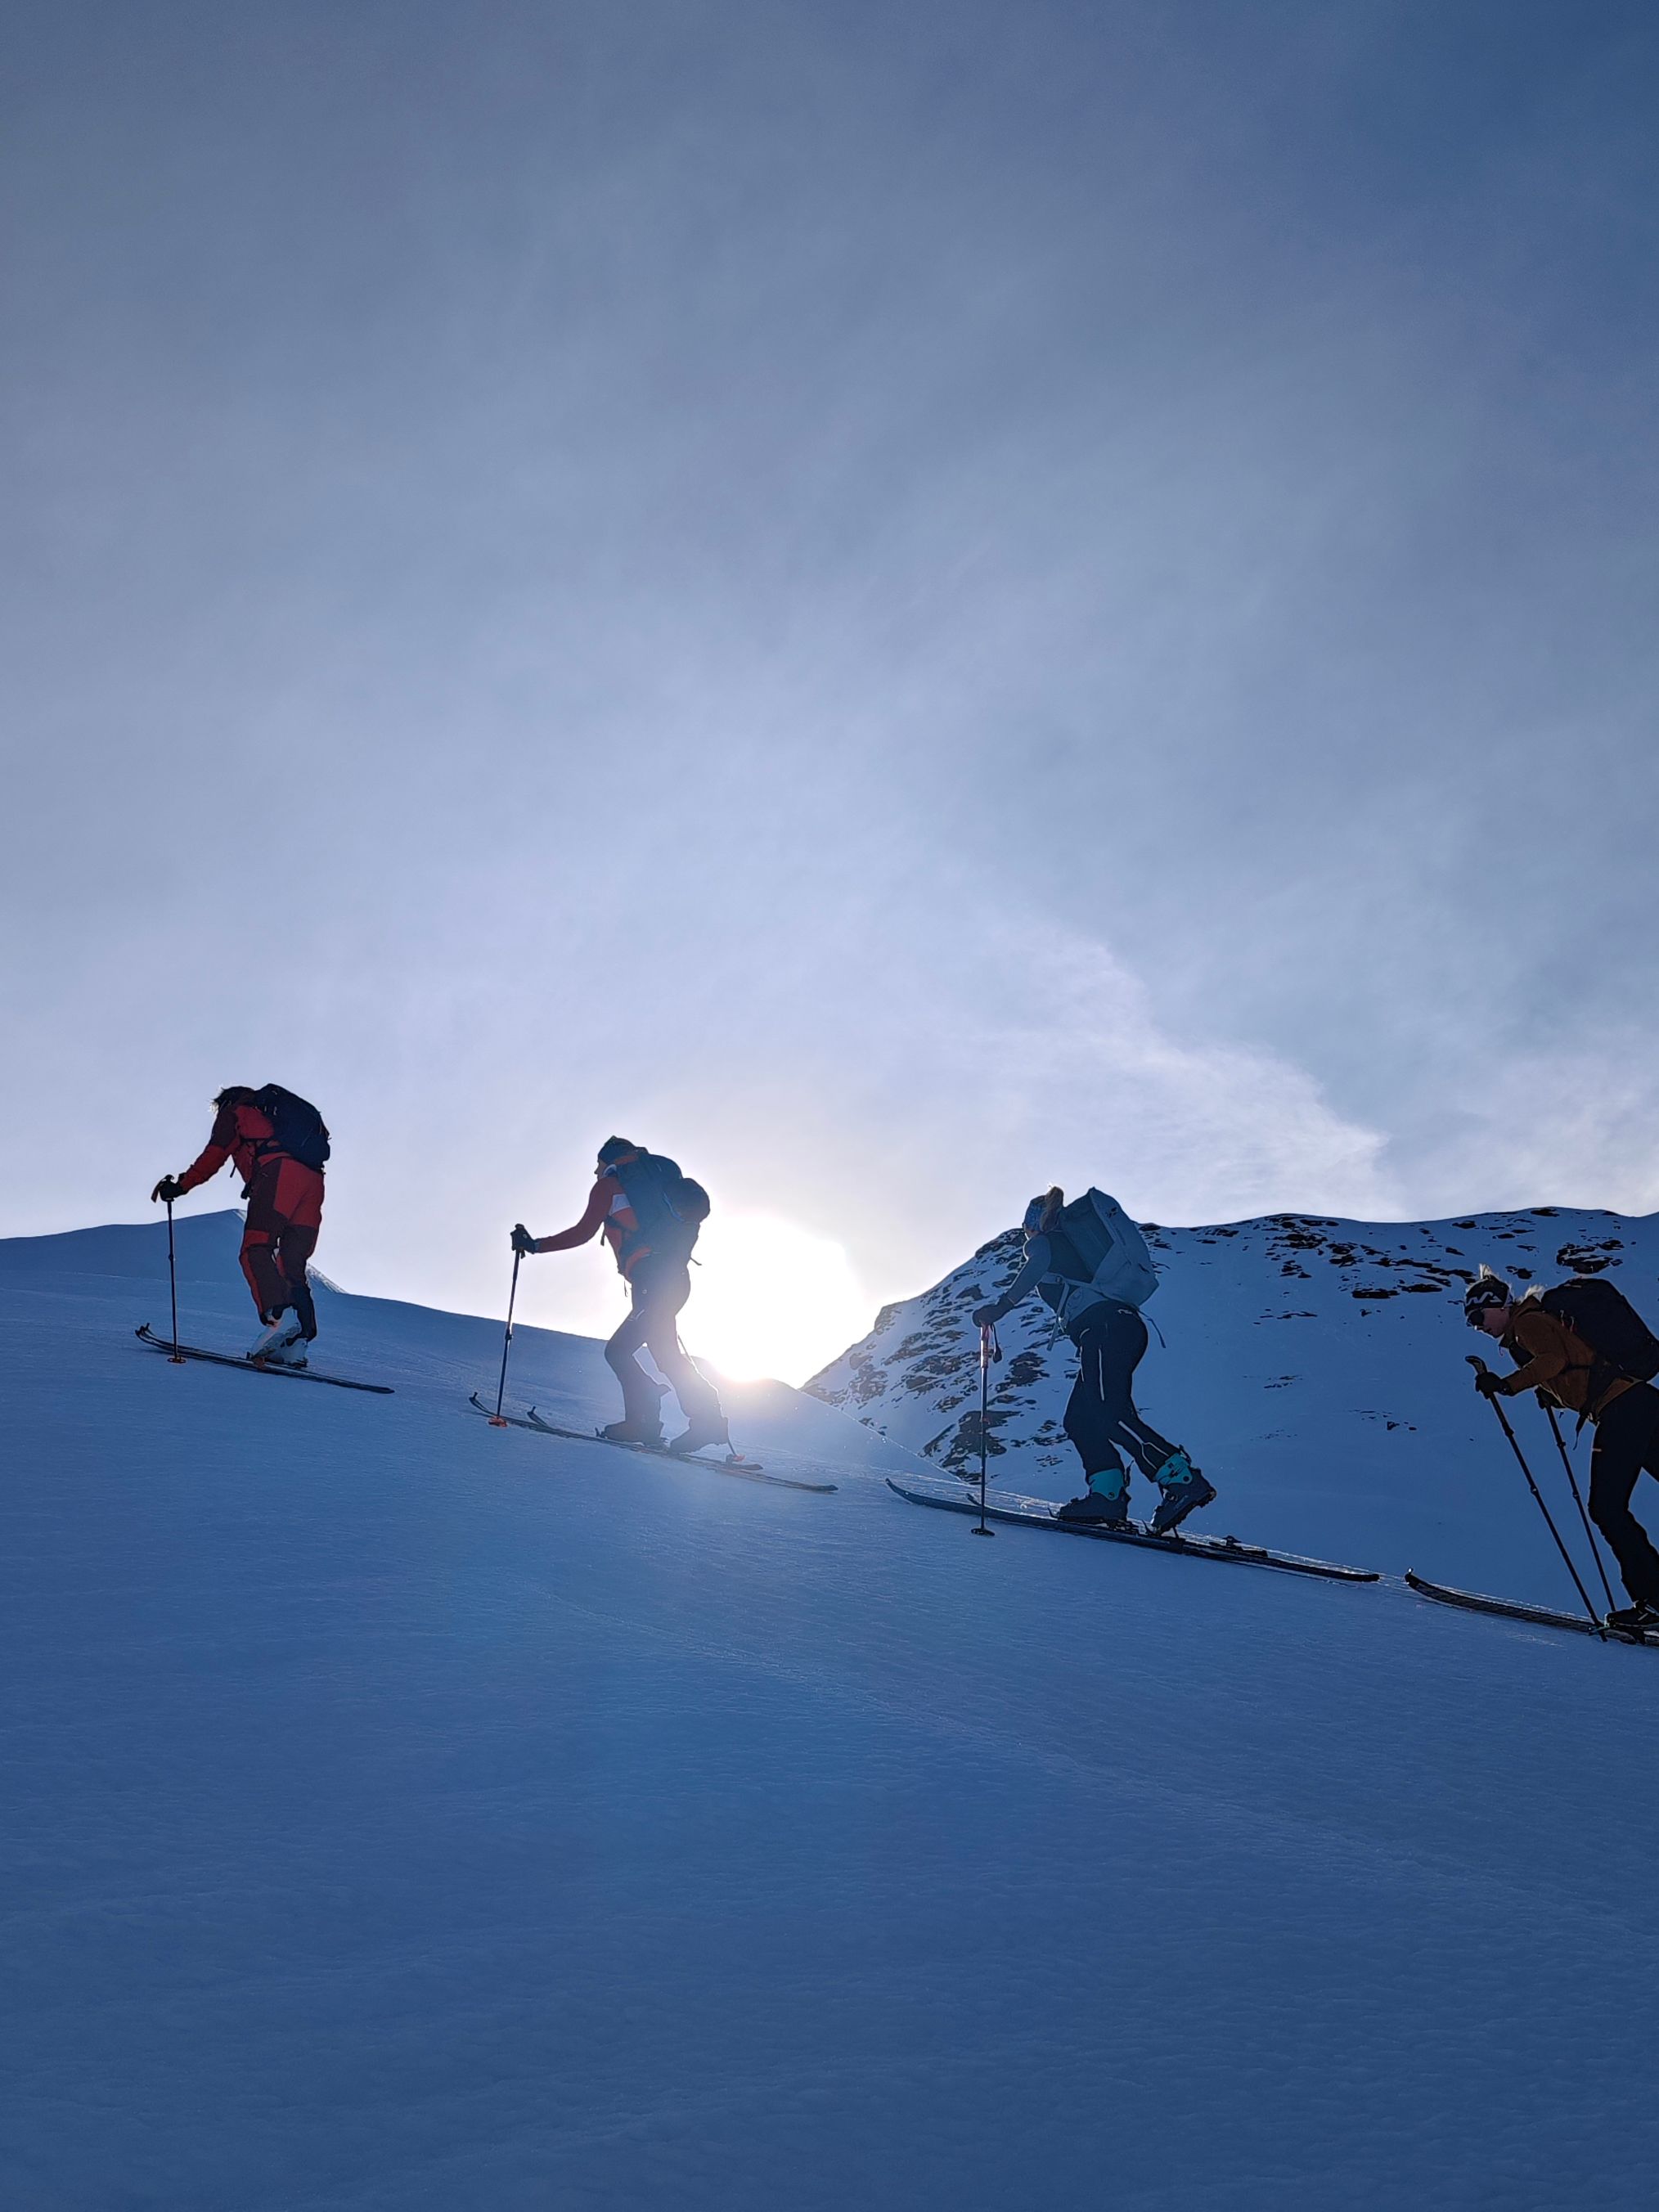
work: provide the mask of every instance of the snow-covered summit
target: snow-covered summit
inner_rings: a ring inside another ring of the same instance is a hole
[[[107,1224],[50,1235],[0,1239],[0,1281],[19,1285],[68,1279],[82,1284],[99,1278],[130,1279],[164,1287],[168,1277],[165,1224],[157,1218],[148,1223]],[[226,1207],[210,1213],[178,1218],[174,1235],[176,1271],[179,1284],[210,1286],[221,1291],[238,1281],[238,1255],[244,1223],[240,1211]]]

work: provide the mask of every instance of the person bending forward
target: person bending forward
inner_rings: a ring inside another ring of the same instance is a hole
[[[162,1177],[151,1198],[169,1203],[210,1180],[230,1160],[241,1177],[247,1210],[240,1260],[263,1324],[246,1356],[301,1368],[307,1364],[308,1346],[318,1334],[316,1312],[306,1272],[319,1237],[325,1193],[324,1171],[293,1156],[278,1136],[276,1121],[257,1101],[263,1095],[243,1085],[223,1088],[215,1099],[216,1117],[206,1147],[180,1176]],[[328,1135],[314,1109],[296,1100],[320,1133],[320,1157],[327,1156]]]
[[[1659,1627],[1659,1553],[1630,1507],[1633,1491],[1643,1470],[1659,1475],[1659,1390],[1607,1364],[1569,1326],[1530,1297],[1517,1301],[1509,1283],[1485,1268],[1464,1295],[1466,1319],[1504,1346],[1518,1365],[1508,1376],[1486,1367],[1476,1370],[1475,1387],[1489,1398],[1514,1397],[1532,1390],[1595,1425],[1587,1510],[1613,1552],[1632,1605],[1608,1616],[1615,1626]]]

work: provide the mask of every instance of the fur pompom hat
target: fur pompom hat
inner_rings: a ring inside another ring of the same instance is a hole
[[[1510,1285],[1483,1264],[1477,1278],[1466,1290],[1463,1304],[1466,1318],[1472,1320],[1482,1310],[1509,1305],[1514,1304],[1514,1292]]]

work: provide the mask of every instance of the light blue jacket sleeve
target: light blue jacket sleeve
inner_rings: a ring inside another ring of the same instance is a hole
[[[1046,1236],[1037,1235],[1027,1243],[1024,1264],[1014,1279],[994,1303],[995,1319],[1000,1319],[1030,1294],[1043,1278],[1054,1273],[1049,1241]]]

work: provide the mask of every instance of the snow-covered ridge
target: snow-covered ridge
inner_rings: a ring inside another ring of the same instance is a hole
[[[319,1301],[331,1365],[394,1388],[373,1397],[160,1358],[132,1330],[167,1315],[165,1230],[155,1224],[0,1243],[0,1724],[6,1731],[7,1905],[0,2019],[17,2085],[0,2115],[0,2205],[179,2212],[525,2212],[567,2204],[648,2212],[1330,2212],[1644,2203],[1659,2154],[1652,2100],[1608,2097],[1608,2034],[1638,2035],[1659,1955],[1651,1869],[1659,1654],[1446,1610],[1389,1581],[1341,1587],[1003,1526],[993,1543],[892,1493],[924,1465],[841,1411],[775,1382],[733,1389],[733,1431],[777,1469],[836,1481],[811,1497],[482,1420],[468,1400],[499,1374],[501,1321],[337,1293]],[[1456,1272],[1488,1253],[1540,1273],[1577,1237],[1650,1294],[1647,1224],[1545,1215],[1419,1237],[1304,1221],[1169,1233],[1148,1383],[1224,1482],[1213,1530],[1554,1604],[1570,1601],[1560,1565],[1462,1358]],[[234,1212],[179,1219],[179,1327],[203,1345],[237,1346],[250,1329]],[[528,1327],[515,1332],[507,1396],[577,1427],[615,1408],[599,1344]],[[974,1263],[988,1289],[1012,1261],[1004,1238]]]
[[[1617,1267],[1627,1296],[1659,1311],[1659,1216],[1631,1218],[1604,1212],[1541,1206],[1440,1221],[1380,1224],[1288,1212],[1233,1224],[1182,1228],[1142,1224],[1162,1279],[1146,1313],[1158,1333],[1142,1372],[1142,1397],[1171,1433],[1184,1437],[1196,1418],[1195,1456],[1226,1450],[1260,1429],[1264,1401],[1316,1377],[1352,1385],[1351,1434],[1375,1420],[1407,1430],[1416,1395],[1436,1398],[1447,1375],[1465,1386],[1462,1290],[1484,1261],[1523,1286]],[[980,1446],[978,1334],[968,1316],[1014,1279],[1023,1250],[1020,1231],[1007,1230],[919,1297],[884,1307],[871,1333],[806,1384],[806,1389],[954,1473],[977,1467]],[[998,1470],[1011,1483],[1075,1466],[1060,1425],[1075,1367],[1069,1346],[1046,1308],[1035,1297],[1007,1316],[999,1332],[1006,1360],[995,1370],[987,1441],[993,1458],[1018,1454],[1024,1467]]]

